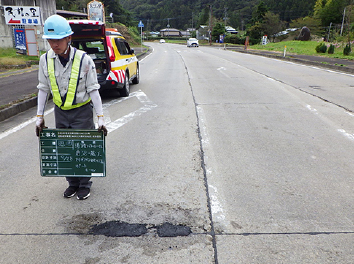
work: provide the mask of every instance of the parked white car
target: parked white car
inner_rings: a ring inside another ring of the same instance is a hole
[[[187,41],[187,47],[199,47],[199,43],[197,39],[195,38],[189,38]]]

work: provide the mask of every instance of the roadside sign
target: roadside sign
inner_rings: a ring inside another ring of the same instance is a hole
[[[17,50],[24,51],[25,53],[26,49],[26,44],[25,29],[23,28],[14,28],[13,31],[14,31],[15,47]]]
[[[140,19],[139,25],[138,23],[138,27],[142,27],[140,28],[144,27],[144,25]]]
[[[4,6],[4,12],[5,20],[6,24],[11,25],[41,25],[40,12],[40,8],[36,6]]]
[[[87,5],[88,15],[88,19],[91,20],[105,22],[105,15],[104,4],[98,1],[95,0],[90,2]]]
[[[225,35],[224,34],[220,34],[219,37],[219,43],[224,43],[224,39]]]
[[[81,177],[106,177],[105,136],[96,130],[57,129],[43,129],[39,138],[40,162],[40,168],[41,176],[58,177],[58,176]]]

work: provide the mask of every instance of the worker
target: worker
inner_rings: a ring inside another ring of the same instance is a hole
[[[56,129],[94,129],[93,107],[98,118],[98,130],[106,136],[107,132],[105,125],[101,98],[98,90],[100,86],[98,83],[95,65],[90,56],[70,45],[73,32],[67,20],[61,16],[57,15],[52,15],[45,21],[43,38],[47,40],[51,49],[40,57],[38,78],[39,82],[37,86],[38,90],[38,100],[36,126],[36,133],[38,137],[45,126],[44,114],[48,93],[52,94],[55,106],[54,110],[55,120]],[[90,196],[90,190],[92,183],[89,177],[66,177],[69,186],[64,192],[63,197],[68,198],[73,197],[77,193],[77,199],[84,200]]]

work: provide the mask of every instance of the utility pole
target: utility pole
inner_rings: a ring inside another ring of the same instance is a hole
[[[194,15],[194,12],[192,12],[192,30],[193,28],[193,24],[194,20],[193,22]]]
[[[343,30],[343,26],[345,17],[346,7],[344,9],[342,22],[341,27],[340,36],[342,36]]]
[[[225,40],[226,32],[227,18],[227,9],[225,6],[224,11],[224,18],[225,22],[224,29],[225,30],[224,35],[223,41],[224,43],[224,50],[226,50],[226,45]]]
[[[169,39],[169,30],[170,26],[169,22],[170,18],[167,18],[168,22],[167,27],[167,31],[168,37]]]
[[[352,4],[353,1],[351,1],[351,5],[349,7],[348,23],[348,43],[350,47],[350,19],[351,21],[350,17],[351,19]]]
[[[209,12],[210,10],[209,17],[209,43],[211,46],[212,42],[212,38],[211,34],[212,30],[212,5],[209,5]]]

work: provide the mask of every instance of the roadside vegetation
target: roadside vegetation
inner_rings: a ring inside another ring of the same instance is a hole
[[[285,41],[273,43],[272,42],[265,45],[257,44],[250,47],[252,49],[273,51],[276,52],[283,53],[286,47],[286,54],[297,54],[319,56],[323,56],[333,58],[347,59],[354,60],[354,56],[353,52],[348,55],[343,55],[345,44],[341,43],[337,43],[333,44],[321,41],[298,41],[292,40],[294,41]],[[317,52],[315,48],[321,45],[326,45],[326,52]],[[330,54],[330,50],[331,44],[334,49],[333,54]]]
[[[38,61],[40,59],[36,56],[30,56],[18,54],[16,53],[16,49],[12,48],[0,48],[0,67],[2,67],[10,65],[21,65],[26,64],[26,62]]]
[[[269,50],[279,52],[284,52],[285,45],[287,54],[291,53],[300,54],[322,56],[345,59],[354,59],[352,48],[354,37],[354,5],[352,1],[346,0],[316,0],[306,16],[290,19],[288,18],[279,10],[272,8],[273,4],[277,2],[281,5],[285,4],[282,2],[269,0],[260,1],[255,7],[252,16],[251,22],[246,28],[245,32],[241,33],[236,36],[226,36],[225,38],[228,43],[239,44],[245,43],[246,37],[248,37],[251,49],[256,49]],[[261,40],[263,36],[267,36],[269,42],[265,45],[261,45]]]

